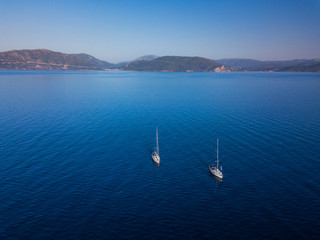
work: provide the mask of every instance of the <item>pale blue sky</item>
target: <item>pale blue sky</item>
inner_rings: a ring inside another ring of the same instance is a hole
[[[60,1],[12,0],[10,1],[0,1],[0,52],[15,49],[30,49],[43,48],[68,53],[87,53],[100,59],[115,63],[133,59],[146,54],[192,56],[200,56],[213,59],[226,58],[249,58],[265,60],[282,60],[300,58],[311,58],[320,57],[320,0],[223,0],[219,1],[209,0],[164,0],[160,1],[146,0],[134,0],[102,1],[94,0]]]

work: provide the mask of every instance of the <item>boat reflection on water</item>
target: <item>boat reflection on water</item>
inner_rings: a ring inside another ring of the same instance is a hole
[[[153,164],[157,167],[160,167],[160,163],[158,163],[152,160]]]
[[[211,175],[216,181],[223,182],[223,180],[221,178],[214,176],[211,174]]]
[[[223,179],[218,177],[214,175],[209,171],[208,172],[209,176],[213,179],[217,181],[215,182],[223,182]]]

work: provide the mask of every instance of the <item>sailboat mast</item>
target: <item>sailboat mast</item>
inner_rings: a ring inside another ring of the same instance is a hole
[[[219,154],[218,150],[218,146],[219,142],[218,141],[218,137],[217,140],[217,169],[218,167],[219,160],[218,156]]]
[[[158,154],[159,154],[159,150],[158,139],[158,127],[156,127],[156,139],[157,149],[156,149]]]

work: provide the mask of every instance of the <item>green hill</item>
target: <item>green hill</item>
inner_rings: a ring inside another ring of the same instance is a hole
[[[169,56],[160,57],[155,59],[151,61],[147,61],[143,60],[131,63],[124,67],[123,70],[134,71],[142,71],[165,72],[188,72],[186,71],[195,72],[209,72],[218,71],[219,67],[222,67],[222,64],[220,64],[208,59],[199,57],[189,57]]]
[[[320,72],[320,60],[319,58],[317,59],[308,60],[304,62],[297,65],[291,66],[290,66],[283,68],[279,69],[279,71],[290,72]]]

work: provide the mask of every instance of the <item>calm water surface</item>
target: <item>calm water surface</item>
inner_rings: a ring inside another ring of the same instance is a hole
[[[40,72],[0,71],[0,239],[231,239],[319,239],[320,229],[320,74],[284,73],[145,73],[123,72]],[[216,157],[216,137],[220,140],[220,155],[224,172],[223,183],[209,174],[208,166]],[[159,128],[161,165],[157,168],[150,159],[155,145],[155,126]]]

